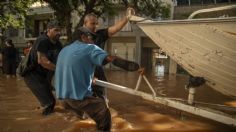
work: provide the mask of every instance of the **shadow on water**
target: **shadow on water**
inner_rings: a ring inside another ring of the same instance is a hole
[[[62,108],[58,100],[54,113],[46,117],[41,116],[41,109],[38,102],[27,87],[22,79],[23,78],[15,78],[7,79],[2,75],[0,73],[0,131],[3,132],[96,132],[96,128],[95,124],[91,119],[87,120],[81,120],[73,113]],[[198,132],[207,131],[223,131],[232,132],[236,130],[231,127],[205,119],[194,116],[148,101],[142,99],[142,98],[117,91],[112,90],[108,90],[109,104],[112,116],[112,131],[120,132],[121,131],[161,131],[165,132],[170,131],[170,132],[179,131],[200,131]],[[187,77],[183,76],[170,77],[166,76],[163,78],[156,78],[151,75],[146,75],[157,92],[162,96],[169,96],[177,98],[186,98],[187,93],[182,86]],[[138,77],[138,73],[134,72],[112,71],[106,72],[109,81],[114,83],[132,88],[135,87]],[[149,92],[146,84],[142,82],[140,89],[143,91]],[[227,98],[225,99],[221,95],[220,103],[231,100]],[[203,95],[199,95],[197,98],[201,101]],[[200,88],[198,93],[205,88]],[[203,96],[208,96],[205,92]],[[218,94],[215,98],[219,98]]]

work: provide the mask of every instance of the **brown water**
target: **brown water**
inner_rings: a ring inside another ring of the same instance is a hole
[[[7,79],[2,75],[0,73],[0,132],[81,132],[92,132],[96,131],[95,124],[92,120],[86,120],[82,121],[77,118],[74,113],[64,110],[58,102],[55,111],[52,115],[45,117],[41,116],[41,111],[38,102],[26,86],[22,79],[16,78]],[[139,97],[112,90],[108,90],[109,103],[112,115],[112,131],[187,131],[213,131],[211,132],[219,131],[226,132],[235,131],[235,128],[209,120],[194,116],[145,100]],[[173,97],[186,97],[187,93],[182,86],[187,78],[184,76],[170,77],[166,77],[162,80],[154,78],[152,75],[147,75],[156,91],[163,96],[167,95]],[[118,71],[106,72],[110,82],[134,88],[138,77],[138,73],[130,73]],[[233,100],[220,94],[221,93],[216,92],[211,89],[207,91],[204,86],[197,91],[197,99],[200,101],[207,98],[209,102],[220,103],[231,102]],[[143,91],[149,91],[143,81],[140,89]],[[205,94],[198,95],[201,91],[202,89]],[[209,94],[212,97],[209,99]]]
[[[173,98],[179,98],[187,100],[188,94],[188,90],[185,89],[185,84],[187,84],[188,80],[188,76],[186,75],[166,75],[163,77],[157,77],[154,75],[150,73],[146,73],[145,75],[148,79],[152,86],[155,90],[158,96],[168,97]],[[204,85],[197,88],[196,87],[195,99],[196,101],[201,102],[205,102],[219,104],[231,104],[228,102],[232,102],[236,101],[236,99],[231,98],[228,96],[226,96],[206,85]],[[126,86],[130,88],[135,88],[139,75],[139,74],[134,72],[116,71],[107,71],[106,75],[109,81],[110,82],[121,85]],[[143,79],[140,87],[140,91],[143,91],[151,94],[151,91],[148,86]]]

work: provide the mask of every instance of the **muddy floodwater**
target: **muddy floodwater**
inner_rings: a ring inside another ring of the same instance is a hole
[[[207,119],[176,110],[153,102],[142,99],[142,98],[117,91],[108,89],[107,92],[109,100],[109,105],[112,115],[112,131],[148,132],[154,131],[163,132],[175,132],[179,131],[190,132],[235,132],[236,128]],[[96,132],[95,124],[91,119],[83,120],[78,119],[75,114],[62,108],[58,100],[54,113],[45,117],[41,115],[41,109],[39,104],[35,97],[34,97],[21,78],[13,78],[7,79],[0,73],[0,132]],[[188,91],[183,88],[188,78],[186,75],[180,75],[172,76],[166,75],[160,79],[150,74],[146,74],[146,75],[156,92],[158,96],[170,97],[184,100],[187,99]],[[205,86],[201,86],[196,93],[196,101],[203,102],[226,105],[233,106],[236,104],[232,98],[225,96],[209,87]],[[106,71],[107,78],[110,82],[131,88],[135,88],[139,74],[134,72],[114,71]],[[144,81],[143,80],[140,89],[140,90],[148,93],[151,93]]]

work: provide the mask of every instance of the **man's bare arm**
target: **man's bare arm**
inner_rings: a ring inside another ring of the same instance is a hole
[[[108,36],[110,37],[121,30],[128,22],[131,16],[135,13],[133,8],[127,8],[126,16],[122,18],[123,19],[119,21],[114,25],[108,28]]]
[[[103,64],[103,65],[107,65],[106,64],[111,62],[112,64],[123,69],[127,71],[136,71],[140,68],[139,64],[133,61],[131,61],[121,58],[117,56],[113,56],[109,55],[104,59]]]
[[[108,28],[108,35],[109,37],[113,36],[113,35],[121,30],[127,23],[129,21],[127,17],[125,17],[120,21],[116,23],[116,24]]]
[[[54,64],[49,60],[48,59],[45,54],[41,53],[42,52],[37,52],[38,60],[38,64],[39,64],[43,67],[49,70],[55,70],[56,67],[55,64]]]

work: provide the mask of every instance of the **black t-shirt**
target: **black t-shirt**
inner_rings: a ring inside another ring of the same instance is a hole
[[[108,34],[108,28],[104,29],[101,29],[96,31],[97,39],[96,37],[95,43],[96,45],[103,49],[104,49],[105,45],[105,43],[109,37]],[[107,80],[104,73],[103,68],[101,66],[97,66],[95,71],[94,76],[101,80],[105,81]]]
[[[9,47],[11,46],[7,47],[9,46],[5,47],[2,51],[4,61],[16,61],[16,54],[17,52],[15,48],[13,47]]]
[[[105,45],[105,43],[109,37],[108,34],[108,28],[104,29],[101,29],[96,31],[97,39],[96,37],[95,43],[96,45],[103,49],[104,49]]]
[[[32,60],[35,66],[35,69],[40,75],[47,76],[47,74],[49,71],[48,69],[44,68],[39,64],[38,65],[37,59],[38,61],[37,55],[37,51],[46,55],[47,58],[54,64],[56,64],[57,58],[59,53],[62,48],[62,44],[58,40],[55,44],[53,43],[52,43],[46,34],[41,34],[37,39],[31,50],[32,50],[31,54]]]

